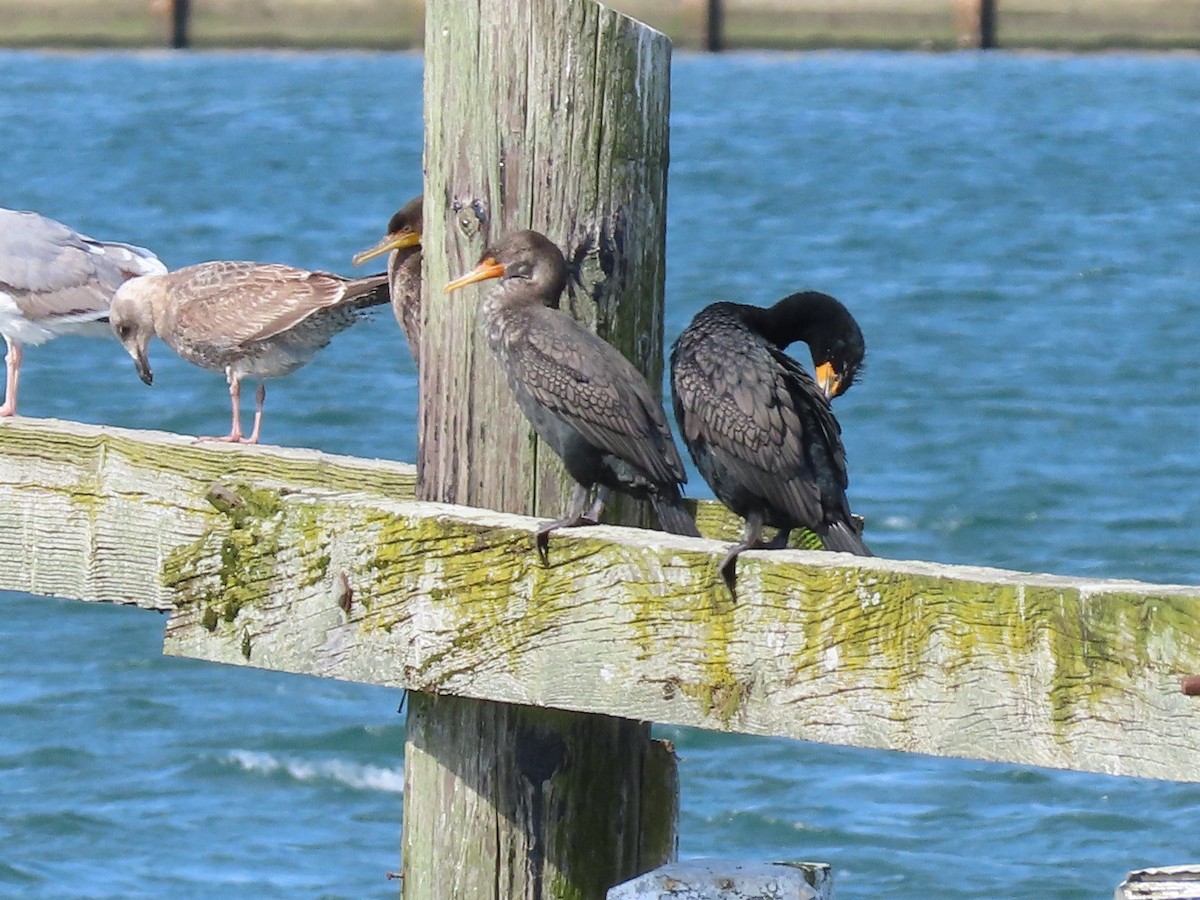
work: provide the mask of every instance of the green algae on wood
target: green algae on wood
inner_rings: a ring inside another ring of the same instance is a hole
[[[243,607],[262,603],[269,595],[271,580],[283,542],[280,531],[283,526],[283,507],[280,492],[244,485],[226,488],[227,495],[220,498],[221,515],[213,528],[195,542],[178,548],[165,561],[162,572],[162,583],[175,595],[177,606],[197,604],[203,606],[202,621],[234,623]],[[231,503],[226,496],[237,498]]]
[[[714,570],[724,546],[629,529],[595,528],[554,535],[550,568],[541,567],[531,545],[536,520],[427,504],[398,504],[389,519],[382,508],[358,516],[362,538],[374,547],[348,575],[363,603],[309,640],[301,671],[392,685],[486,699],[519,702],[709,728],[951,755],[1181,778],[1196,778],[1188,753],[1200,748],[1177,678],[1200,667],[1200,590],[1090,581],[799,552],[760,552],[747,555],[737,602],[721,594]],[[1125,752],[1119,734],[1132,721],[1162,736],[1154,747]],[[191,643],[191,656],[212,652]],[[212,657],[230,659],[236,646]]]
[[[757,734],[1159,777],[1197,779],[1200,704],[1180,692],[1179,678],[1200,673],[1200,588],[1099,581],[803,552],[748,552],[739,561],[736,603],[715,573],[726,544],[609,527],[555,533],[546,569],[533,551],[534,518],[315,487],[311,471],[289,485],[290,459],[271,478],[273,451],[252,453],[267,476],[242,480],[204,469],[214,454],[204,447],[168,447],[162,472],[153,463],[164,438],[127,432],[112,443],[91,427],[20,420],[0,426],[0,443],[22,451],[0,455],[0,589],[173,609],[164,640],[168,653],[391,686]],[[217,479],[240,500],[224,513],[205,498]],[[336,478],[350,482],[358,468],[351,460]],[[195,454],[197,475],[183,477],[190,454]]]

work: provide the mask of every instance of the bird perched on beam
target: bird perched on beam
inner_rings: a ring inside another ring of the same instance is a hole
[[[421,320],[421,289],[423,210],[423,198],[419,195],[406,203],[389,220],[386,234],[377,244],[356,254],[351,261],[357,266],[384,253],[388,253],[388,274],[391,304],[398,323],[406,338],[414,364],[419,367]]]
[[[125,280],[140,275],[166,272],[166,268],[151,251],[125,243],[98,241],[37,213],[0,208],[0,333],[5,339],[7,373],[4,404],[0,405],[0,418],[16,415],[23,345],[38,345],[63,334],[108,334],[107,318],[112,295]]]
[[[844,305],[827,294],[809,291],[790,295],[769,308],[725,302],[714,303],[699,312],[673,345],[670,363],[674,412],[682,437],[697,467],[720,501],[746,520],[743,540],[724,557],[719,569],[732,591],[737,555],[750,548],[785,548],[791,529],[804,526],[819,536],[826,549],[870,556],[846,499],[848,480],[841,431],[828,402],[851,387],[866,351],[860,328]],[[783,350],[796,340],[808,343],[816,369],[817,381]],[[763,526],[780,529],[773,542],[762,542]]]
[[[485,294],[481,307],[483,328],[520,407],[538,435],[558,454],[575,483],[566,515],[539,528],[536,545],[545,560],[548,535],[557,528],[596,524],[611,489],[651,502],[665,531],[699,537],[694,521],[683,505],[680,489],[687,477],[662,409],[642,374],[616,349],[557,308],[569,274],[561,250],[536,231],[518,231],[507,236],[485,251],[475,269],[446,285],[447,293],[483,280],[497,279]],[[589,490],[598,485],[596,502],[588,509]]]
[[[230,434],[213,440],[256,443],[260,436],[265,394],[264,378],[287,375],[304,365],[337,334],[361,319],[366,309],[388,302],[387,275],[381,274],[353,280],[335,274],[309,271],[285,265],[218,260],[185,267],[168,274],[143,276],[124,283],[114,296],[110,313],[111,326],[134,361],[139,376],[148,386],[154,380],[147,353],[149,340],[156,334],[181,357],[203,368],[225,371],[229,386],[233,414]],[[245,438],[240,425],[240,384],[247,375],[259,379],[252,433]]]

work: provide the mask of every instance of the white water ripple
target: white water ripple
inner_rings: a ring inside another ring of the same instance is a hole
[[[268,775],[283,773],[297,781],[328,781],[344,785],[355,789],[390,792],[399,794],[403,792],[404,773],[402,768],[394,769],[358,764],[340,760],[309,761],[276,756],[269,753],[239,749],[229,753],[223,761],[247,772]]]

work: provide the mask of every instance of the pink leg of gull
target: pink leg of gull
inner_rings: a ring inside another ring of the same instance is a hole
[[[237,443],[244,441],[240,426],[240,377],[230,372],[229,376],[229,388],[231,401],[232,425],[230,434],[223,436],[204,436],[196,438],[196,442],[211,441]]]
[[[5,336],[5,341],[7,346],[6,361],[7,376],[6,381],[5,402],[0,407],[0,417],[10,417],[16,414],[17,399],[20,369],[23,356],[23,352],[19,343]]]
[[[263,411],[266,393],[265,388],[265,381],[260,379],[256,394],[256,409],[254,419],[254,423],[251,435],[246,440],[247,443],[255,444],[259,442]]]

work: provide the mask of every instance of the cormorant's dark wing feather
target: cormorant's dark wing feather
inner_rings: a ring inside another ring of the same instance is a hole
[[[831,406],[806,370],[796,361],[781,351],[773,348],[773,353],[784,377],[784,381],[792,397],[792,407],[807,420],[810,454],[812,447],[825,454],[837,482],[843,490],[848,487],[848,480],[844,446],[841,439],[841,428],[832,411]]]
[[[513,368],[512,375],[536,401],[572,427],[594,445],[646,471],[656,482],[683,482],[686,476],[660,404],[652,395],[643,375],[615,348],[558,311],[540,308],[534,314],[561,317],[552,327],[529,327],[526,340],[509,348],[508,363]]]
[[[703,440],[743,489],[789,510],[798,520],[814,524],[822,521],[822,494],[817,466],[827,459],[844,488],[845,468],[839,426],[811,376],[791,358],[746,329],[725,320],[714,320],[691,341],[686,336],[676,345],[673,383],[681,427],[688,442]]]

